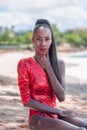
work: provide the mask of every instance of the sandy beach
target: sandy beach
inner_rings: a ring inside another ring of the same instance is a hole
[[[33,56],[34,53],[30,51],[26,50],[20,51],[1,51],[0,49],[0,130],[27,130],[28,128],[28,121],[27,123],[28,117],[28,109],[23,107],[21,100],[17,83],[17,64],[20,59],[26,57]],[[73,57],[71,56],[78,53],[64,53],[59,52],[59,58],[61,58],[65,61],[66,69],[66,99],[63,103],[59,103],[58,101],[58,106],[63,109],[71,109],[76,111],[79,115],[79,117],[85,120],[87,120],[87,77],[87,72],[86,68],[87,62],[87,58],[79,58]],[[82,52],[87,54],[87,50],[86,52]],[[80,53],[81,55],[81,52]]]

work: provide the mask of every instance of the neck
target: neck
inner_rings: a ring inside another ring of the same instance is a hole
[[[37,53],[35,53],[34,58],[38,63],[44,55],[40,55]]]
[[[35,53],[34,57],[39,57],[40,58],[46,55],[40,55],[42,54]]]

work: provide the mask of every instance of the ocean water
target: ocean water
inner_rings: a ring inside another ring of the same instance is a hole
[[[73,54],[69,57],[76,58],[87,58],[87,52],[81,52],[79,53]]]
[[[78,52],[71,54],[66,55],[68,56],[63,56],[62,59],[64,60],[66,67],[66,76],[71,76],[76,77],[83,80],[87,80],[87,51],[83,52]]]

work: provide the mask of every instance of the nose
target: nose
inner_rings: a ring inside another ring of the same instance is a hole
[[[42,46],[45,46],[46,44],[45,40],[42,40],[41,43]]]

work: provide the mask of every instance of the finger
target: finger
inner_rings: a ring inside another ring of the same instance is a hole
[[[47,52],[47,56],[46,56],[49,61],[50,61],[49,54]]]

